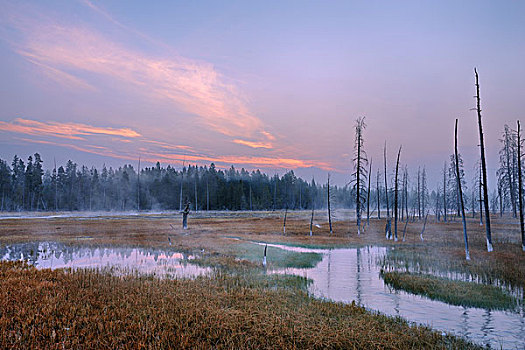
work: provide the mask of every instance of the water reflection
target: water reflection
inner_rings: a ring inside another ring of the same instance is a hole
[[[126,273],[146,274],[169,278],[193,277],[210,273],[211,269],[194,265],[190,262],[193,257],[183,253],[149,248],[140,248],[72,246],[54,242],[34,242],[28,243],[0,246],[0,256],[2,260],[25,260],[39,268],[96,268],[100,269],[109,268],[115,273],[119,274]]]
[[[452,306],[447,304],[404,292],[391,290],[379,276],[380,268],[378,263],[387,251],[385,247],[366,247],[358,248],[323,250],[308,250],[300,247],[300,251],[312,251],[323,253],[323,259],[316,267],[307,269],[287,269],[275,271],[273,273],[288,273],[303,276],[313,280],[309,290],[314,296],[347,303],[354,301],[372,310],[376,310],[389,315],[402,317],[410,321],[428,325],[434,328],[459,335],[481,344],[489,344],[493,347],[500,348],[525,348],[524,326],[524,311],[517,313],[501,311],[488,311],[483,309]],[[287,250],[295,250],[293,247],[283,247]]]

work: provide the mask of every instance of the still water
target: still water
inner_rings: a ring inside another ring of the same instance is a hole
[[[391,290],[379,276],[380,268],[377,261],[388,252],[386,247],[373,247],[321,250],[298,248],[274,245],[288,250],[323,253],[323,259],[315,268],[277,270],[273,272],[292,274],[303,276],[313,280],[309,291],[316,297],[349,303],[353,301],[370,309],[389,315],[402,317],[412,322],[428,325],[435,329],[452,333],[469,339],[479,344],[489,345],[494,348],[515,349],[525,349],[525,316],[523,307],[519,313],[453,306],[426,298],[403,292]],[[272,260],[269,255],[268,261]]]
[[[380,267],[378,263],[387,252],[387,248],[381,247],[347,248],[327,250],[317,250],[268,244],[278,248],[300,252],[316,252],[323,255],[322,261],[312,268],[302,269],[280,269],[272,272],[299,275],[311,279],[310,292],[313,296],[348,303],[354,301],[370,310],[374,310],[389,315],[402,317],[412,322],[428,325],[435,329],[452,333],[469,339],[480,344],[487,344],[494,348],[515,349],[525,349],[525,314],[523,309],[518,313],[452,306],[408,293],[391,290],[379,276]],[[26,260],[39,268],[109,268],[116,274],[129,273],[146,274],[166,278],[194,277],[212,273],[210,268],[200,267],[191,263],[193,257],[170,250],[147,248],[138,248],[71,246],[53,242],[35,242],[0,246],[0,259],[5,260]],[[268,254],[268,262],[273,258]]]
[[[193,257],[173,251],[148,248],[100,247],[80,246],[70,246],[53,242],[35,242],[33,243],[16,244],[5,246],[0,246],[0,256],[2,260],[26,260],[33,265],[39,268],[80,268],[109,269],[116,274],[136,274],[151,275],[166,278],[173,278],[194,277],[211,273],[212,269],[191,264]]]

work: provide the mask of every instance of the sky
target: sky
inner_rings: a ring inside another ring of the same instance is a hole
[[[71,160],[89,166],[137,164],[139,157],[145,167],[158,162],[180,168],[185,163],[263,170],[271,174],[291,170],[306,178],[324,179],[329,171],[337,185],[348,183],[353,166],[355,120],[365,116],[365,147],[374,174],[382,165],[383,144],[388,143],[388,174],[392,175],[397,149],[402,146],[401,161],[413,176],[418,167],[426,167],[431,189],[439,183],[439,171],[453,152],[454,120],[459,118],[459,148],[464,157],[467,180],[475,178],[474,166],[480,154],[475,104],[474,66],[479,71],[489,182],[494,182],[498,161],[499,139],[505,124],[515,127],[517,119],[525,120],[522,102],[525,95],[525,2],[513,1],[386,1],[99,1],[91,0],[30,2],[0,0],[0,158],[10,162],[15,153],[24,159],[39,151],[47,168]]]

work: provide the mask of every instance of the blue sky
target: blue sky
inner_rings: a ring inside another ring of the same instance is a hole
[[[497,168],[498,139],[505,123],[513,125],[523,116],[521,101],[525,93],[523,81],[525,77],[525,3],[496,1],[313,2],[181,1],[49,1],[43,2],[1,1],[0,12],[0,158],[10,160],[14,153],[24,157],[39,150],[49,167],[54,156],[60,163],[70,159],[89,165],[135,163],[137,158],[180,166],[183,159],[194,163],[262,169],[269,172],[295,169],[305,177],[332,172],[338,183],[344,183],[352,169],[353,127],[356,117],[366,116],[365,149],[378,167],[383,143],[387,140],[393,164],[395,149],[403,145],[402,161],[412,172],[419,166],[426,166],[431,173],[437,173],[452,152],[454,118],[460,118],[460,150],[466,158],[467,177],[472,171],[479,149],[474,101],[474,66],[479,69],[489,171]]]

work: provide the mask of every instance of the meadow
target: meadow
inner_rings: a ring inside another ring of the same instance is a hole
[[[493,218],[494,253],[486,253],[484,229],[475,218],[468,221],[471,261],[465,261],[461,221],[445,223],[430,218],[421,241],[422,220],[408,223],[404,242],[400,228],[399,241],[387,240],[384,235],[385,220],[372,219],[359,236],[350,212],[338,211],[332,235],[321,213],[317,214],[313,234],[309,235],[309,211],[288,212],[285,235],[282,230],[283,212],[201,212],[192,214],[189,231],[180,229],[180,216],[172,213],[144,213],[140,215],[125,215],[108,213],[50,217],[40,213],[29,218],[5,218],[0,220],[0,242],[4,245],[22,242],[55,241],[70,245],[159,247],[196,255],[195,263],[214,268],[214,275],[194,279],[166,280],[148,276],[115,276],[106,271],[72,270],[39,270],[21,263],[1,262],[1,346],[19,348],[75,348],[89,343],[96,347],[113,348],[380,348],[402,349],[411,348],[477,348],[474,344],[459,338],[369,311],[354,303],[344,304],[315,299],[307,293],[308,280],[297,276],[266,274],[262,264],[263,246],[249,242],[275,243],[311,248],[385,246],[390,248],[381,263],[386,273],[431,275],[432,290],[442,288],[446,298],[454,299],[456,294],[466,294],[461,288],[450,288],[450,284],[459,286],[466,278],[513,294],[522,305],[525,282],[525,256],[522,252],[518,226],[509,217]],[[305,267],[315,265],[320,259],[317,253],[296,253],[268,247],[268,268]],[[413,279],[397,279],[395,288],[409,290]],[[483,301],[483,291],[478,297]]]

